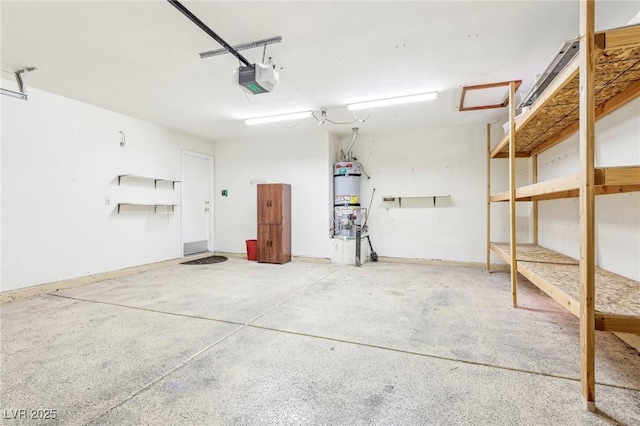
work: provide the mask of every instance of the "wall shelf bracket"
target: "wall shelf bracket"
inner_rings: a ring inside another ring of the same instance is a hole
[[[37,69],[34,67],[26,67],[26,68],[19,70],[14,73],[20,91],[18,92],[2,88],[0,88],[0,92],[1,94],[13,97],[24,100],[28,100],[27,85],[27,81],[28,73]]]

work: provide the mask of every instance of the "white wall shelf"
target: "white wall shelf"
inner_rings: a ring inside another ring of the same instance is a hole
[[[398,202],[398,207],[402,208],[402,198],[409,199],[416,199],[431,198],[433,201],[433,206],[436,207],[436,198],[449,198],[451,194],[436,194],[434,195],[391,195],[383,196],[383,201],[386,202],[394,202],[392,203]]]
[[[175,207],[180,205],[178,204],[162,204],[140,203],[117,203],[117,212],[119,215],[121,211],[121,207],[125,206],[140,207],[154,207],[154,213],[159,214],[171,214],[175,212]],[[158,207],[166,208],[166,211],[158,212]]]
[[[154,182],[154,187],[157,188],[158,182],[169,182],[172,184],[172,188],[175,189],[175,184],[181,182],[180,180],[169,178],[154,177],[150,176],[146,176],[131,174],[122,174],[118,176],[118,185],[120,186],[123,178],[133,179],[138,180],[146,180]]]

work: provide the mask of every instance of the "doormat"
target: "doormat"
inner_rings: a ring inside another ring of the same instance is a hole
[[[228,258],[224,256],[213,255],[213,256],[206,257],[186,262],[181,263],[181,264],[190,265],[195,265],[210,264],[223,262],[227,260],[228,260]]]

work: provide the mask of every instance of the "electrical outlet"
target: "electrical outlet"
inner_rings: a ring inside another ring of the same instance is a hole
[[[109,196],[105,196],[105,205],[111,205],[110,198]]]

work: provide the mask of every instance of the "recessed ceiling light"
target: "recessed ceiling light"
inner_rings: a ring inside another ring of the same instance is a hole
[[[431,92],[427,93],[423,93],[419,94],[383,99],[361,102],[346,105],[348,110],[355,110],[373,108],[377,107],[403,104],[424,101],[437,99],[438,92]]]
[[[312,111],[305,111],[303,112],[299,112],[287,114],[272,116],[256,118],[248,119],[244,121],[248,125],[255,125],[295,120],[307,118],[312,116]]]

